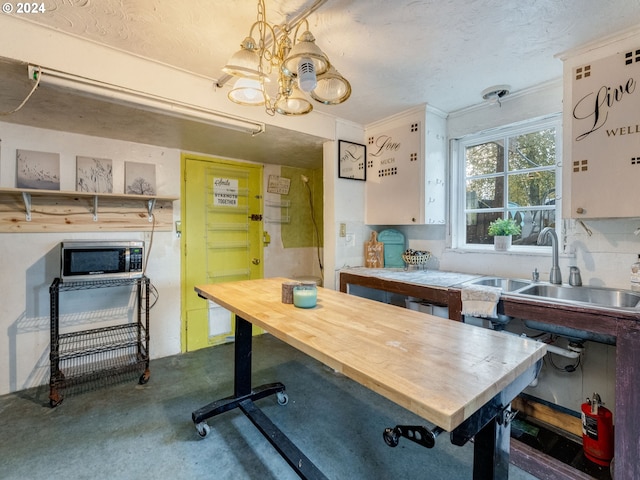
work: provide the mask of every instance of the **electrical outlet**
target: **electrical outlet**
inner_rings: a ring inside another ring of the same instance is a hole
[[[346,237],[347,233],[346,232],[346,223],[340,223],[339,236],[342,237]]]

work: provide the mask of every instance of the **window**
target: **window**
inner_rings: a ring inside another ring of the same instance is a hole
[[[488,235],[489,224],[497,218],[512,218],[521,226],[521,234],[513,236],[513,245],[530,246],[536,245],[539,232],[545,227],[556,227],[556,218],[560,218],[559,207],[556,202],[561,182],[560,169],[557,158],[560,148],[560,120],[557,116],[552,120],[531,122],[501,129],[490,134],[476,135],[459,141],[458,157],[459,185],[458,210],[453,214],[458,216],[454,233],[455,244],[460,247],[493,244],[493,238]]]

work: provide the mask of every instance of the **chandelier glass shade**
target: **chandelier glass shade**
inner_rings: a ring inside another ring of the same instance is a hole
[[[298,24],[293,35],[294,41],[290,40],[291,28],[288,24],[274,26],[267,23],[264,0],[258,0],[258,11],[257,20],[252,26],[249,34],[241,44],[241,49],[233,54],[222,70],[237,79],[228,95],[229,100],[242,105],[253,106],[263,106],[268,114],[301,115],[311,112],[313,107],[303,92],[307,92],[312,99],[326,105],[335,105],[346,101],[351,93],[351,87],[348,81],[333,68],[326,54],[318,47],[305,19]],[[266,86],[271,80],[270,76],[277,77],[277,91],[269,96]],[[298,37],[298,30],[304,25],[303,33]],[[254,37],[254,32],[257,28],[258,36]]]
[[[229,98],[236,103],[249,106],[260,106],[265,104],[265,97],[263,87],[259,80],[246,77],[240,77],[235,83],[228,95]]]
[[[222,70],[229,75],[245,78],[255,79],[258,80],[263,76],[260,71],[259,65],[260,63],[260,58],[257,52],[257,46],[255,40],[250,37],[246,37],[241,45],[241,49],[232,55],[229,61]]]
[[[327,72],[317,77],[317,86],[310,92],[310,96],[315,100],[326,105],[334,105],[342,103],[350,97],[351,93],[351,87],[349,82],[337,72],[332,65]]]

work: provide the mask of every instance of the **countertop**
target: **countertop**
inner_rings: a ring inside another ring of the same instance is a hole
[[[340,272],[359,276],[391,281],[409,285],[413,285],[435,289],[462,288],[461,284],[480,278],[489,277],[493,275],[474,274],[433,270],[405,270],[401,268],[377,268],[355,267],[340,270]],[[640,322],[640,310],[634,309],[625,309],[605,307],[597,305],[579,304],[541,297],[525,296],[510,292],[502,292],[501,299],[513,303],[536,305],[544,308],[563,309],[585,313],[594,313],[622,319],[630,319]]]
[[[439,288],[447,288],[482,277],[487,275],[462,273],[433,270],[416,270],[418,269],[405,270],[401,268],[374,268],[357,267],[339,270],[342,272],[362,276],[379,278],[417,285]]]

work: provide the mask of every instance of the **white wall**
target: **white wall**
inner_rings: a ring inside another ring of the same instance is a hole
[[[371,228],[364,224],[365,192],[365,182],[350,179],[338,178],[338,142],[331,141],[325,143],[323,171],[324,177],[324,243],[325,287],[338,289],[338,270],[350,266],[359,266],[363,265],[364,242],[369,239]],[[336,124],[336,133],[335,138],[364,144],[364,127],[349,122],[338,120]],[[346,224],[347,237],[339,237],[340,223]]]
[[[66,239],[128,239],[145,240],[149,244],[149,233],[135,232],[97,233],[0,233],[2,252],[0,256],[0,331],[7,333],[0,336],[0,394],[27,388],[48,382],[49,366],[49,302],[48,289],[53,279],[59,275],[59,242]],[[157,192],[162,195],[179,196],[180,186],[180,152],[176,150],[4,123],[0,123],[0,187],[15,187],[16,171],[16,148],[60,153],[61,172],[61,190],[75,191],[76,155],[93,156],[112,159],[114,171],[114,193],[124,192],[124,161],[156,164]],[[153,359],[180,352],[180,260],[179,241],[173,232],[155,232],[147,272],[159,294],[158,302],[151,312],[150,334],[151,338],[150,352]],[[61,320],[63,324],[71,322],[77,329],[82,327],[81,311],[85,309],[93,310],[86,318],[87,322],[117,314],[120,310],[102,302],[106,291],[100,291],[100,296],[94,292],[74,292],[77,296],[61,297]],[[174,202],[174,217],[179,216],[179,202]]]

